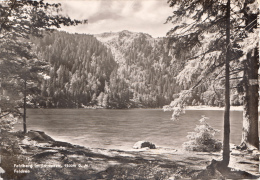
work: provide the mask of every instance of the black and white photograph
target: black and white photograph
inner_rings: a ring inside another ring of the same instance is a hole
[[[259,152],[259,81],[259,27],[260,0],[0,0],[0,180],[166,180],[189,179],[260,179]]]

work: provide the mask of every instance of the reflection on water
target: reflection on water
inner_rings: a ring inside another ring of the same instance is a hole
[[[30,129],[44,131],[55,139],[69,142],[75,144],[83,145],[87,147],[102,148],[125,149],[130,149],[136,141],[147,140],[152,142],[159,146],[175,148],[180,147],[183,142],[187,141],[187,133],[192,131],[199,122],[198,120],[204,115],[210,118],[209,121],[210,125],[222,131],[217,136],[217,138],[222,139],[223,116],[223,111],[196,110],[186,111],[186,114],[182,116],[180,120],[174,122],[170,120],[171,116],[171,112],[164,112],[160,109],[142,109],[120,110],[112,110],[100,109],[96,110],[86,109],[29,109],[27,122],[29,131]],[[242,119],[242,112],[235,111],[231,113],[231,143],[239,144],[241,139]],[[18,124],[14,129],[22,129],[22,124]]]

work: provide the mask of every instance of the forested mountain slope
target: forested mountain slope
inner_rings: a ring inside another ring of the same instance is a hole
[[[177,91],[179,87],[175,86],[174,72],[176,74],[178,70],[172,62],[172,58],[169,54],[169,52],[166,47],[167,43],[167,39],[156,39],[147,34],[130,32],[125,30],[117,33],[105,33],[98,35],[96,35],[97,39],[104,43],[107,47],[111,49],[112,53],[119,65],[117,69],[115,69],[110,78],[110,90],[112,91],[111,96],[114,101],[122,103],[125,102],[128,104],[133,104],[133,102],[149,107],[160,107],[168,103],[172,100],[172,95]]]
[[[154,107],[161,107],[170,103],[173,99],[178,97],[178,93],[182,90],[189,88],[192,84],[179,84],[177,81],[178,74],[190,63],[184,60],[180,61],[176,61],[167,48],[167,38],[154,38],[147,34],[130,32],[125,30],[117,33],[112,32],[95,35],[77,34],[71,34],[64,32],[55,31],[46,35],[40,39],[33,39],[38,57],[46,60],[50,65],[48,74],[49,78],[41,82],[41,95],[40,106],[55,107],[70,107],[101,106],[107,108]],[[210,84],[196,89],[191,96],[187,100],[187,105],[196,105],[200,104],[211,105],[218,105],[216,98],[217,95],[207,92],[211,85]]]
[[[35,39],[37,55],[50,63],[50,67],[49,74],[50,78],[42,83],[42,97],[48,97],[48,103],[45,105],[52,107],[79,107],[80,105],[89,103],[96,104],[97,96],[104,91],[106,84],[109,80],[110,75],[116,65],[110,50],[105,47],[104,45],[91,35],[74,34],[70,34],[63,32],[55,32],[45,35],[43,39]]]
[[[171,61],[172,59],[166,48],[166,39],[153,39],[150,35],[141,33],[133,33],[128,31],[124,31],[117,33],[106,33],[94,36],[82,34],[72,34],[56,31],[46,35],[41,39],[34,39],[35,47],[38,56],[44,59],[50,63],[49,79],[41,83],[42,95],[45,98],[40,105],[51,107],[77,107],[93,105],[115,108],[138,107],[160,107],[168,103],[172,100],[172,96],[179,87],[173,85],[176,83],[173,77],[176,71]]]

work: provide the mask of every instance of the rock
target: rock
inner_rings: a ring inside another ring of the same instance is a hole
[[[27,133],[28,137],[29,137],[33,140],[40,142],[43,142],[54,141],[51,137],[45,134],[44,132],[40,131],[35,131],[31,130]]]
[[[150,149],[156,149],[156,147],[153,143],[146,141],[139,141],[135,143],[133,147],[135,149],[137,149],[146,148],[146,147]]]

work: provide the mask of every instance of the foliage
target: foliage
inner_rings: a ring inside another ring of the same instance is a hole
[[[197,125],[195,129],[194,128],[195,132],[190,132],[188,136],[186,137],[190,140],[189,141],[184,143],[183,146],[186,150],[191,151],[207,152],[211,152],[220,151],[222,148],[222,143],[214,138],[215,133],[220,131],[216,129],[215,129],[208,124],[207,120],[208,118],[204,116],[199,120],[201,125]]]
[[[141,33],[137,33],[126,31],[122,31],[117,33],[105,33],[95,36],[102,42],[111,49],[116,62],[118,63],[118,68],[113,71],[110,78],[110,96],[113,101],[121,104],[126,107],[130,106],[133,107],[161,107],[172,100],[172,94],[178,92],[181,88],[180,86],[176,86],[176,80],[173,75],[179,72],[177,63],[172,62],[171,52],[166,48],[168,39],[166,38],[152,38],[149,34]]]
[[[44,3],[43,1],[11,0],[0,2],[0,11],[1,15],[0,24],[0,34],[1,32],[0,41],[1,45],[0,52],[1,57],[0,62],[1,95],[4,102],[1,101],[1,113],[4,115],[6,114],[21,115],[18,108],[22,106],[26,107],[27,95],[33,95],[39,93],[37,86],[39,81],[38,76],[46,67],[46,63],[38,59],[33,52],[32,48],[32,44],[29,40],[29,36],[34,36],[41,37],[44,29],[48,31],[54,28],[59,28],[61,24],[64,25],[76,25],[80,23],[84,23],[86,21],[71,20],[71,19],[60,14],[61,8],[60,4],[55,4]],[[6,116],[1,116],[1,122],[5,121]],[[23,95],[24,105],[20,100]],[[9,119],[5,122],[8,123]]]
[[[182,72],[182,63],[172,58],[172,53],[165,48],[168,42],[168,38],[153,38],[147,34],[124,31],[116,33],[106,33],[94,36],[89,35],[71,34],[56,31],[51,34],[47,34],[41,39],[32,38],[36,45],[35,49],[38,56],[50,63],[49,79],[43,82],[41,88],[42,91],[41,106],[46,107],[77,107],[102,104],[101,99],[101,95],[105,100],[102,107],[115,108],[144,107],[160,107],[177,99],[171,94],[176,94],[189,87],[188,83],[181,83],[181,77],[178,73],[181,71],[187,78],[190,76],[188,68]],[[193,100],[202,105],[210,103],[213,106],[218,106],[220,101],[222,105],[224,99],[215,94],[214,96],[203,94],[208,90],[214,93],[214,88],[207,80],[200,86],[194,89],[184,102],[187,105],[192,105]],[[191,66],[199,67],[204,63],[197,63],[194,61]],[[206,69],[207,65],[205,60],[204,65],[202,69]],[[217,90],[219,94],[224,92]]]
[[[111,51],[91,35],[77,34],[71,34],[63,32],[54,31],[52,34],[46,34],[43,39],[33,38],[32,40],[36,45],[35,50],[39,57],[40,57],[50,64],[50,70],[46,79],[42,82],[41,89],[42,90],[41,95],[45,98],[45,102],[43,106],[60,107],[78,107],[88,105],[98,104],[106,107],[108,99],[107,95],[108,93],[108,84],[110,75],[116,64],[112,56]],[[47,104],[48,97],[51,103]]]
[[[13,117],[15,116],[13,114],[5,113],[1,113],[0,116],[1,116],[0,123],[0,131],[4,130],[8,130],[6,131],[12,130],[14,126],[17,122],[17,117]]]
[[[175,62],[182,62],[182,67],[179,74],[176,77],[177,83],[182,86],[182,90],[189,91],[189,93],[185,93],[184,91],[180,91],[178,96],[183,98],[174,99],[172,103],[165,107],[169,110],[170,108],[183,107],[183,103],[191,106],[194,99],[200,104],[212,106],[224,106],[224,99],[221,94],[224,94],[224,87],[225,69],[224,65],[225,55],[225,22],[226,2],[221,2],[214,0],[206,1],[202,0],[194,1],[182,1],[168,0],[169,4],[174,10],[173,15],[168,17],[167,22],[173,23],[173,28],[168,32],[169,42],[169,46],[172,50],[173,57]],[[252,25],[246,26],[247,19],[243,13],[258,13],[257,1],[244,1],[242,2],[231,0],[231,47],[230,70],[230,78],[231,92],[232,96],[237,95],[236,88],[240,89],[243,82],[243,72],[247,59],[248,52],[252,52],[253,49],[258,46],[258,32]],[[242,96],[236,96],[236,98],[232,98],[231,105],[241,105]]]
[[[104,107],[113,108],[144,107],[159,107],[168,103],[172,100],[172,95],[175,91],[179,91],[180,87],[175,85],[175,80],[172,75],[177,72],[176,66],[172,63],[169,53],[165,48],[167,39],[155,39],[147,34],[124,31],[116,33],[105,33],[100,35],[96,35],[96,38],[90,35],[76,34],[71,34],[56,31],[51,34],[47,34],[41,39],[34,38],[33,41],[36,45],[35,49],[38,56],[49,62],[51,66],[48,79],[42,83],[42,95],[46,101],[51,99],[51,107],[76,107],[94,105],[100,105]],[[108,38],[112,41],[106,42],[102,41]],[[110,38],[115,36],[121,38]]]
[[[28,159],[29,158],[22,155],[22,151],[19,145],[20,139],[19,141],[19,137],[23,137],[23,135],[21,131],[16,132],[15,134],[10,132],[5,131],[1,131],[0,136],[1,140],[1,144],[0,146],[1,150],[0,153],[1,157],[1,161],[5,163],[1,163],[1,169],[2,167],[5,171],[5,173],[1,175],[2,178],[7,179],[23,179],[26,175],[23,173],[15,173],[14,170],[15,169],[14,164],[27,164],[29,163]]]
[[[223,159],[220,164],[227,168],[230,158],[230,147],[229,143],[230,137],[230,83],[234,79],[238,86],[245,87],[244,96],[244,111],[242,140],[246,145],[250,141],[255,147],[259,148],[258,135],[258,88],[258,84],[252,86],[248,86],[250,79],[258,80],[259,63],[257,49],[258,41],[252,39],[257,34],[249,34],[257,28],[257,17],[259,13],[257,0],[246,0],[242,2],[233,0],[222,1],[212,0],[193,0],[189,1],[173,0],[169,0],[170,7],[174,7],[173,15],[169,17],[167,21],[172,23],[176,26],[168,32],[168,36],[172,36],[170,46],[173,46],[175,56],[179,60],[184,60],[186,64],[184,68],[184,72],[191,72],[191,75],[182,72],[181,81],[187,85],[185,89],[193,90],[206,82],[210,84],[221,84],[221,79],[225,79],[225,102],[224,125],[223,152]],[[249,45],[249,38],[252,42],[252,46]],[[238,75],[244,72],[243,78]],[[202,64],[202,69],[196,64]],[[192,71],[185,70],[186,67]],[[245,43],[238,43],[243,40]],[[208,104],[213,104],[211,100]],[[181,104],[177,106],[184,107]],[[257,100],[254,101],[255,95]],[[243,61],[241,64],[241,56]],[[240,82],[236,82],[239,78]],[[207,56],[211,54],[214,56]],[[250,106],[256,108],[249,108]],[[250,94],[249,89],[252,91]]]

